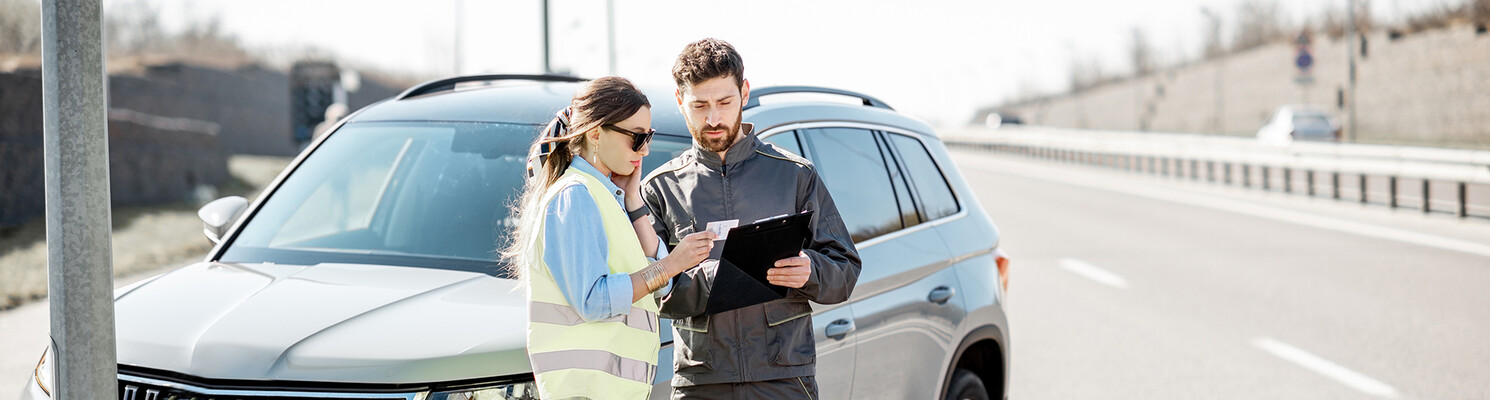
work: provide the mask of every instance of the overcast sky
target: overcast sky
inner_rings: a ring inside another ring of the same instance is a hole
[[[1024,93],[1065,90],[1072,57],[1100,59],[1108,71],[1125,71],[1134,26],[1144,29],[1161,60],[1192,58],[1200,51],[1205,21],[1201,8],[1217,9],[1230,23],[1241,0],[1013,0],[757,0],[751,1],[615,0],[616,73],[641,83],[670,84],[669,67],[683,45],[708,36],[732,42],[745,58],[747,78],[756,86],[792,84],[824,85],[865,92],[909,113],[938,124],[961,123],[971,118],[974,109]],[[225,29],[252,48],[318,46],[359,64],[432,76],[454,74],[456,20],[462,22],[461,73],[541,71],[540,0],[321,1],[317,0],[145,0],[159,9],[164,23],[175,27],[217,16]],[[587,77],[608,75],[605,0],[551,0],[553,67]],[[1295,24],[1330,7],[1344,8],[1345,0],[1279,0],[1280,13]],[[1457,1],[1453,0],[1373,0],[1372,11],[1382,18]]]

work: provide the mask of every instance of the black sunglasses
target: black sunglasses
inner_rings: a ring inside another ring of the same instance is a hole
[[[639,133],[626,130],[612,124],[604,124],[603,128],[626,134],[631,136],[633,140],[632,147],[632,151],[639,152],[646,144],[650,142],[656,131],[655,129],[647,129],[647,131],[643,133]]]

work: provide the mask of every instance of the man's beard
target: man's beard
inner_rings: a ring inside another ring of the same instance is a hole
[[[740,131],[741,118],[743,113],[743,108],[737,115],[734,125],[707,125],[699,129],[694,129],[691,133],[696,142],[705,150],[713,152],[722,152],[727,150],[736,140],[742,134]],[[718,138],[708,138],[703,132],[722,130],[726,133]]]

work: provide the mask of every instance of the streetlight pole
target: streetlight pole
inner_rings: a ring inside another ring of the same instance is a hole
[[[607,33],[608,63],[608,74],[613,76],[617,74],[617,53],[615,35],[615,27],[614,0],[606,0]]]
[[[1357,52],[1356,47],[1358,39],[1355,30],[1356,11],[1354,0],[1347,0],[1346,35],[1348,58],[1347,106],[1348,120],[1346,132],[1347,141],[1354,143],[1357,139],[1356,102],[1356,56]]]
[[[463,15],[463,0],[454,0],[454,37],[453,44],[454,48],[453,53],[453,74],[459,76],[462,72],[462,57]]]
[[[50,331],[55,369],[51,397],[65,400],[103,397],[117,388],[117,359],[111,251],[111,224],[104,60],[101,0],[43,0],[42,7],[44,162]]]
[[[552,71],[550,56],[550,13],[549,0],[541,0],[541,19],[542,41],[542,69],[544,73],[551,73]]]

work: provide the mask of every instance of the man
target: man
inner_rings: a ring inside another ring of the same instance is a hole
[[[674,399],[816,399],[815,352],[809,301],[830,305],[848,300],[861,269],[860,259],[832,198],[810,162],[758,139],[751,124],[741,122],[742,108],[749,98],[749,83],[744,79],[742,58],[729,43],[714,39],[706,39],[687,45],[673,66],[677,101],[694,140],[692,147],[658,168],[644,181],[643,198],[654,213],[653,224],[661,239],[671,244],[691,233],[705,230],[708,222],[734,220],[744,225],[763,218],[814,210],[809,248],[795,256],[777,261],[767,277],[772,284],[792,288],[783,299],[714,314],[704,313],[709,297],[732,295],[712,292],[712,283],[719,266],[716,260],[724,246],[715,246],[713,259],[674,277],[671,290],[661,303],[660,316],[674,319],[676,338]]]

